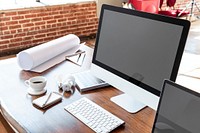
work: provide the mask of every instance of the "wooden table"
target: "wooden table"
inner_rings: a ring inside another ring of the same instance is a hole
[[[135,114],[131,114],[122,109],[112,102],[110,100],[111,97],[122,93],[122,92],[112,87],[103,88],[86,92],[81,94],[76,88],[74,94],[66,93],[63,96],[63,101],[45,110],[39,109],[32,105],[32,101],[41,96],[32,96],[27,93],[27,88],[24,83],[24,81],[34,76],[42,75],[46,77],[48,81],[46,87],[47,91],[46,95],[53,91],[57,92],[62,93],[58,88],[56,83],[55,76],[59,74],[68,74],[85,70],[90,68],[91,61],[93,50],[86,46],[84,46],[81,48],[87,51],[86,57],[82,66],[82,68],[68,61],[64,61],[61,63],[49,69],[42,73],[38,73],[26,71],[21,70],[18,65],[15,58],[4,60],[0,62],[0,87],[1,109],[2,113],[5,118],[17,131],[22,132],[27,132],[38,133],[49,132],[56,133],[54,132],[77,133],[89,133],[93,131],[66,111],[64,109],[65,106],[78,99],[82,97],[86,97],[90,99],[96,103],[110,112],[114,114],[125,121],[125,125],[118,128],[113,133],[132,133],[130,132],[139,133],[150,133],[151,131],[155,115],[155,111],[148,107]]]

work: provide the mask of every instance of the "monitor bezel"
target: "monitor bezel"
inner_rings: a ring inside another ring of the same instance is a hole
[[[96,39],[93,56],[92,61],[95,65],[99,66],[106,70],[111,72],[120,77],[140,87],[152,93],[157,96],[160,96],[160,91],[159,90],[152,87],[124,74],[96,60],[97,51],[98,49],[99,39],[102,23],[103,19],[104,11],[107,10],[113,11],[130,15],[132,15],[149,19],[160,21],[164,22],[178,25],[183,27],[183,31],[181,35],[179,45],[177,51],[176,56],[173,67],[172,72],[170,78],[170,80],[175,81],[177,76],[182,56],[185,46],[190,25],[190,22],[186,20],[182,20],[169,17],[145,12],[127,9],[119,7],[103,4],[101,10],[102,10],[100,15],[99,22]]]

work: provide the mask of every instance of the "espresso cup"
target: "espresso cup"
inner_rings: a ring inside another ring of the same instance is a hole
[[[36,92],[39,92],[43,90],[46,85],[47,81],[45,77],[41,76],[35,76],[37,77],[33,77],[28,80],[25,81],[26,86],[27,86],[31,88]]]

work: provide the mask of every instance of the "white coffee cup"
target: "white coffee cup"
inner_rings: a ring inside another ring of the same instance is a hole
[[[45,77],[41,76],[35,76],[37,77],[33,77],[28,80],[25,81],[25,83],[28,87],[32,88],[35,92],[39,92],[43,90],[46,85],[47,81]]]

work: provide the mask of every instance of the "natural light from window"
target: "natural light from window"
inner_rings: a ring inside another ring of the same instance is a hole
[[[97,1],[95,0],[40,0],[40,2],[36,2],[36,0],[0,0],[0,10],[14,9],[21,8],[37,7],[44,6],[53,5],[57,5],[71,3],[85,2],[90,1]]]

